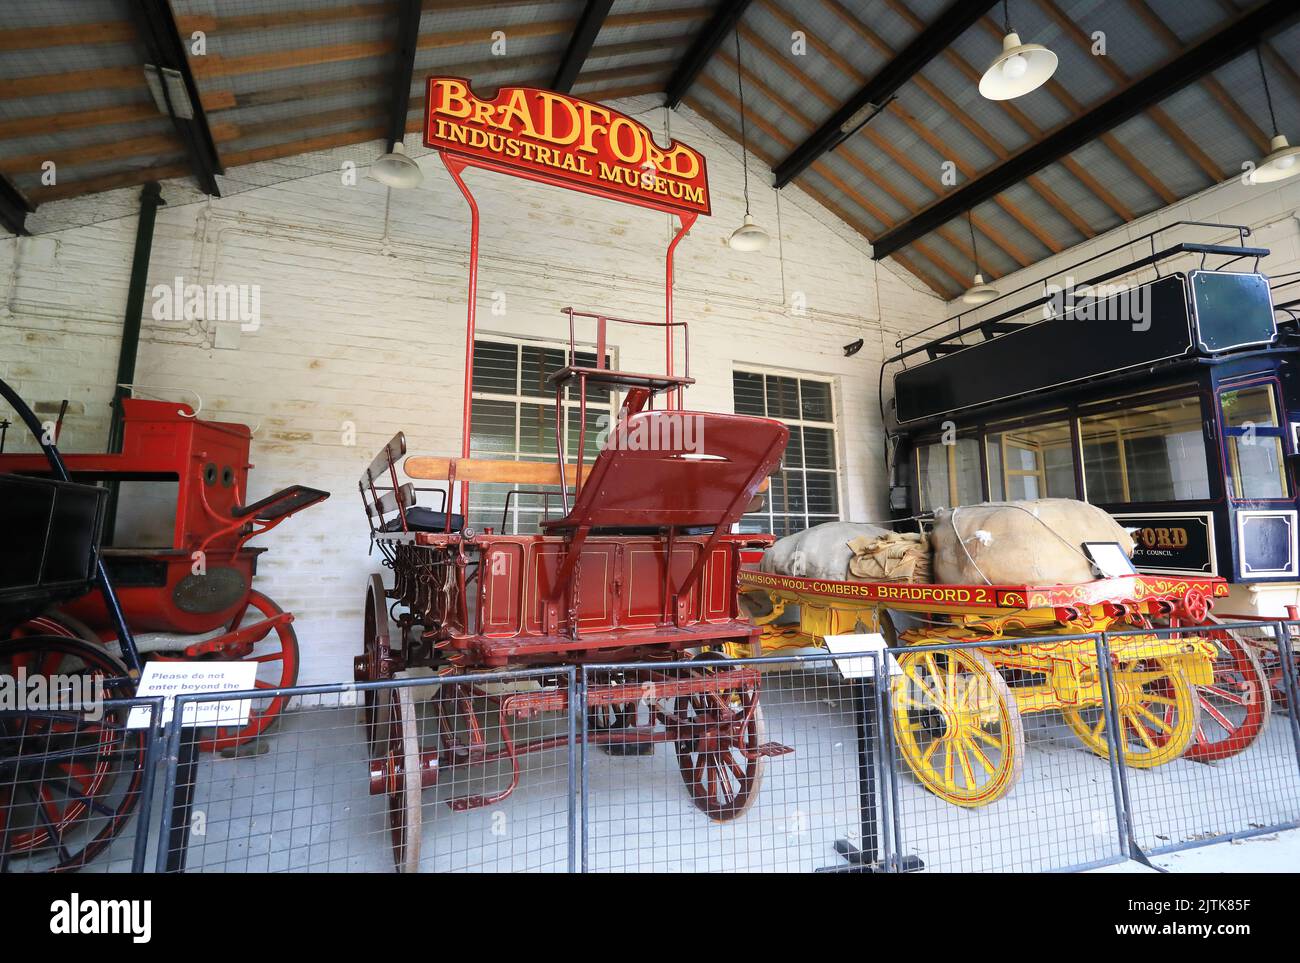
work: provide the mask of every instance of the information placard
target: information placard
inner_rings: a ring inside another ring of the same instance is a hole
[[[885,651],[887,646],[883,635],[876,633],[825,636],[823,640],[828,651],[835,656],[835,662],[844,680],[875,678],[879,667],[887,664],[886,675],[901,675],[901,669],[894,658]],[[865,653],[876,653],[874,659]]]
[[[138,697],[164,697],[163,726],[171,721],[176,696],[185,694],[247,691],[255,688],[258,663],[249,661],[205,662],[162,661],[146,663],[136,693]],[[186,705],[181,725],[203,727],[241,727],[248,723],[251,710],[251,699],[199,701]],[[150,725],[150,708],[142,706],[131,709],[126,727],[133,729],[146,728]]]

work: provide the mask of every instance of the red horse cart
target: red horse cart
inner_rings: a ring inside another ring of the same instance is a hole
[[[270,530],[291,515],[328,497],[328,492],[295,485],[252,503],[246,503],[251,433],[246,425],[198,419],[189,405],[129,398],[123,400],[124,425],[122,451],[110,454],[67,454],[62,457],[71,476],[78,481],[110,483],[117,487],[116,542],[134,541],[134,545],[108,544],[100,551],[138,649],[145,658],[161,660],[251,660],[259,663],[258,688],[288,687],[298,680],[299,648],[292,616],[251,585],[262,547],[248,547],[247,541]],[[100,592],[91,592],[30,619],[20,631],[37,635],[62,635],[115,644],[119,636]],[[279,697],[258,708],[244,727],[208,731],[199,745],[208,751],[237,747],[264,732],[285,705]],[[0,454],[0,473],[46,474],[50,468],[43,454]],[[170,519],[170,531],[153,530],[159,518]],[[141,490],[132,483],[151,483]]]
[[[672,743],[692,802],[711,819],[739,817],[755,799],[766,758],[791,750],[764,740],[757,670],[716,665],[707,657],[729,644],[754,645],[760,632],[739,613],[737,583],[742,548],[771,543],[770,537],[730,534],[778,466],[789,434],[785,425],[765,418],[679,411],[681,392],[693,379],[673,374],[674,335],[686,327],[672,320],[672,252],[699,213],[709,213],[703,158],[677,141],[660,150],[643,126],[604,107],[529,88],[503,88],[492,103],[478,101],[462,80],[430,78],[425,145],[436,148],[471,209],[471,237],[462,458],[407,457],[405,476],[441,482],[440,511],[416,505],[416,487],[397,475],[407,442],[400,432],[377,456],[359,480],[373,537],[395,574],[391,590],[376,573],[366,590],[363,650],[354,667],[357,681],[381,681],[418,667],[453,676],[504,668],[659,662],[663,668],[595,672],[587,687],[589,742],[623,754],[658,743]],[[667,343],[664,375],[612,371],[606,364],[606,324],[623,320],[566,309],[570,332],[566,365],[549,379],[562,416],[566,391],[577,392],[580,426],[585,425],[588,384],[626,392],[608,439],[587,467],[581,433],[574,458],[566,457],[562,426],[557,428],[554,464],[470,458],[472,376],[479,220],[477,206],[461,175],[466,166],[483,167],[675,214],[682,224],[668,247],[666,320],[625,323],[662,328]],[[519,756],[564,746],[564,737],[516,741],[510,729],[517,719],[568,708],[569,689],[558,681],[530,691],[491,695],[484,687],[458,680],[437,684],[425,720],[434,739],[422,745],[412,687],[366,689],[371,792],[388,797],[393,856],[399,871],[417,868],[420,847],[421,791],[463,767],[508,761],[511,775],[495,793],[458,795],[447,802],[455,810],[491,805],[507,797],[519,782]],[[558,487],[562,511],[533,535],[469,529],[470,483]],[[578,364],[573,319],[594,320],[595,364]],[[631,163],[636,149],[650,166],[634,166],[631,180],[604,180],[596,173]],[[499,746],[488,742],[479,714],[484,704],[498,716]],[[455,133],[476,126],[496,132],[489,138]],[[390,608],[400,631],[390,634]]]

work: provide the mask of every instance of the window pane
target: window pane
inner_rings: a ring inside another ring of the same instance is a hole
[[[769,531],[779,536],[804,530],[812,525],[839,518],[838,463],[830,384],[820,380],[805,380],[797,377],[733,371],[734,410],[739,414],[764,416],[785,422],[790,433],[779,471],[773,478],[764,509],[747,516],[743,523],[743,531]],[[822,422],[831,427],[808,427],[800,422]]]
[[[1080,419],[1080,428],[1084,451],[1084,468],[1088,499],[1095,503],[1209,499],[1209,480],[1199,398],[1188,397]]]
[[[1074,477],[1074,458],[1069,424],[1065,421],[992,433],[986,438],[990,470],[990,493],[992,498],[1017,500],[1047,497],[1078,498]]]
[[[1006,500],[1001,448],[994,436],[990,436],[987,440],[986,447],[986,454],[988,465],[989,499],[995,501]]]
[[[610,423],[609,411],[607,407],[603,408],[588,406],[586,413],[586,433],[584,441],[584,456],[588,466],[600,449],[599,438],[601,433],[608,430]],[[580,417],[581,411],[576,405],[567,410],[568,432],[566,443],[566,460],[575,461],[579,440]]]
[[[518,345],[479,341],[475,340],[475,346],[472,384],[473,391],[515,395],[518,358]]]
[[[804,513],[804,489],[802,473],[783,471],[773,476],[769,492],[772,502],[773,511],[777,513]]]
[[[761,416],[765,415],[763,375],[748,372],[736,371],[733,375],[734,409],[737,414],[741,414]]]
[[[1222,392],[1220,398],[1225,426],[1230,427],[1276,427],[1276,422],[1271,389],[1267,386],[1261,385],[1239,390]]]
[[[839,516],[838,495],[835,482],[836,476],[832,473],[808,472],[805,479],[808,510],[809,514]]]
[[[515,403],[477,398],[472,401],[471,453],[513,453],[515,449],[515,426],[516,408]]]
[[[555,411],[553,405],[525,404],[520,405],[519,453],[524,454],[547,454],[554,455],[556,442],[555,425]]]
[[[529,345],[522,345],[521,350],[521,393],[526,396],[554,397],[554,386],[547,383],[547,378],[561,369],[565,362],[565,350]]]
[[[1248,499],[1285,498],[1287,493],[1284,478],[1281,438],[1261,435],[1230,437],[1229,441],[1235,485],[1238,497]]]
[[[956,442],[954,453],[957,487],[958,505],[973,504],[983,500],[983,486],[981,482],[980,469],[979,442],[977,438],[959,438]]]
[[[829,383],[805,380],[801,380],[800,384],[802,411],[802,419],[810,421],[830,422],[832,417],[830,387]]]
[[[798,397],[798,381],[794,378],[768,375],[766,379],[767,413],[769,417],[785,419],[798,420],[800,416]]]
[[[942,507],[950,507],[950,476],[947,448],[939,443],[917,447],[916,453],[918,468],[920,507],[923,512]]]
[[[804,429],[797,426],[789,426],[789,436],[787,444],[782,460],[782,466],[785,468],[798,469],[804,466],[803,444],[802,439]]]
[[[834,446],[834,432],[828,429],[810,428],[802,428],[804,465],[808,468],[823,469],[834,469],[836,465]]]

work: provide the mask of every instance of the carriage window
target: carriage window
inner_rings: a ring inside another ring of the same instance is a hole
[[[943,507],[950,507],[981,502],[983,495],[980,472],[979,441],[974,438],[958,438],[953,445],[937,443],[919,446],[916,452],[921,512]]]
[[[1235,497],[1242,499],[1267,499],[1288,497],[1283,455],[1283,446],[1272,389],[1268,386],[1260,385],[1252,387],[1220,393],[1220,403]]]
[[[476,340],[474,353],[471,454],[477,457],[555,462],[555,396],[546,379],[565,365],[566,347],[522,342]],[[539,531],[539,523],[548,510],[553,517],[561,513],[558,485],[536,489],[550,494],[517,493],[509,497],[510,509],[505,528],[508,533],[531,533]],[[519,486],[500,484],[480,484],[473,487],[474,510],[468,524],[479,531],[487,525],[500,532],[508,493]],[[613,414],[612,401],[607,386],[589,386],[587,392],[587,431],[583,446],[588,465],[599,449],[599,436]],[[575,388],[564,401],[566,420],[566,457],[575,461],[579,435],[579,403]],[[439,494],[419,492],[419,503],[437,509],[441,505]],[[595,366],[595,353],[578,351],[575,364]]]
[[[736,413],[763,416],[780,420],[790,428],[790,437],[780,470],[773,477],[761,511],[744,516],[739,526],[742,532],[769,532],[780,536],[803,530],[811,526],[840,518],[835,414],[830,381],[813,378],[736,370],[733,374],[734,409]]]
[[[1057,497],[1077,498],[1070,426],[1068,421],[992,432],[985,436],[989,473],[989,497],[994,500],[1017,500]]]
[[[1094,504],[1151,502],[1208,499],[1210,495],[1205,442],[1199,398],[1192,396],[1080,418],[1080,425],[1087,499]]]

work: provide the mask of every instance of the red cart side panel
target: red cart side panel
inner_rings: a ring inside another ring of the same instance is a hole
[[[581,634],[672,625],[671,605],[664,577],[665,542],[655,537],[593,537],[584,544],[579,564],[577,615]],[[564,550],[563,539],[541,538],[531,541],[509,538],[483,540],[478,610],[478,634],[498,639],[521,635],[542,636],[544,605],[551,592]],[[695,624],[722,623],[733,619],[735,550],[729,539],[714,547],[698,583],[687,594],[687,622]],[[679,538],[674,546],[671,586],[683,584],[704,546],[706,537]]]

